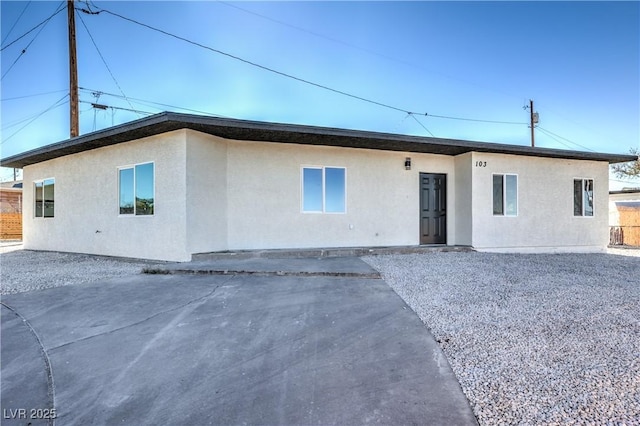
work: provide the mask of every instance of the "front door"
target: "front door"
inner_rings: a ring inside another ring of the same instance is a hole
[[[446,174],[441,174],[420,173],[420,244],[446,244]]]

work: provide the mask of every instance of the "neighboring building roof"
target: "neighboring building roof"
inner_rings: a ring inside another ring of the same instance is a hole
[[[22,181],[9,181],[5,182],[1,182],[0,184],[0,188],[3,190],[21,190],[23,185]]]
[[[640,188],[634,188],[630,189],[624,189],[620,190],[610,191],[609,192],[610,195],[625,194],[639,194],[640,196]]]
[[[640,201],[616,201],[615,203],[616,207],[623,207],[636,208],[640,208]]]
[[[456,155],[471,151],[569,159],[604,161],[611,163],[634,161],[637,157],[629,155],[596,153],[470,141],[383,133],[311,126],[261,122],[165,112],[152,116],[91,133],[15,155],[1,160],[0,166],[19,168],[63,156],[134,140],[180,129],[190,129],[232,140],[239,140],[333,146],[395,151]]]

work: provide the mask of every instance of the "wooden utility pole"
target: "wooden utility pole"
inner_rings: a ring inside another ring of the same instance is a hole
[[[529,105],[530,113],[530,118],[531,136],[531,146],[535,148],[534,128],[534,117],[533,100],[530,99],[530,107]]]
[[[77,137],[79,133],[78,83],[77,68],[76,45],[75,22],[75,17],[74,0],[67,0],[68,18],[69,53],[70,100],[70,138]]]

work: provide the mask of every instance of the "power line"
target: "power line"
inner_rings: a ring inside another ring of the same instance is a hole
[[[119,84],[101,52],[87,26],[82,17],[82,15],[78,15],[82,24],[87,32],[102,61],[103,62],[111,77],[122,94],[123,97],[127,102],[132,109],[134,108],[129,101],[127,97]]]
[[[143,27],[207,50],[220,54],[263,70],[288,78],[313,86],[365,102],[408,114],[415,114],[429,116],[437,118],[501,124],[528,124],[526,123],[521,123],[491,120],[486,120],[458,117],[424,114],[414,112],[401,108],[359,96],[321,84],[310,81],[257,63],[200,43],[138,21],[105,9],[101,9],[95,12],[79,9],[85,13],[90,14],[99,14],[103,12]]]
[[[31,1],[29,1],[25,6],[12,26],[9,30],[8,32],[2,40],[2,42],[0,43],[4,43],[11,33],[18,23],[28,7],[31,3]]]
[[[425,114],[426,116],[431,117],[444,119],[457,120],[488,123],[503,124],[525,125],[529,123],[522,122],[502,121],[491,120],[477,119],[457,117],[428,114]]]
[[[1,99],[0,100],[2,102],[26,98],[39,96],[67,91],[67,89],[62,89],[60,90],[52,91],[39,93],[35,94],[26,95],[14,97]]]
[[[259,13],[254,11],[243,8],[232,3],[218,0],[218,3],[231,7],[244,12],[284,26],[328,40],[369,54],[375,56],[411,67],[447,78],[493,91],[513,98],[517,98],[515,95],[487,86],[463,79],[454,77],[438,71],[424,67],[408,61],[391,56],[335,38],[324,35],[305,28],[294,25]]]
[[[561,140],[552,135],[547,133],[544,129],[540,129],[537,127],[535,128],[537,128],[543,132],[543,134],[551,138],[565,147],[570,149],[574,149],[573,147],[565,143]]]
[[[90,104],[93,108],[102,109],[124,110],[125,111],[134,112],[138,114],[142,114],[153,115],[157,113],[144,111],[139,110],[120,107],[108,106],[109,105],[98,104],[94,102],[82,101],[78,101],[81,103]]]
[[[418,120],[414,114],[409,113],[408,115],[412,117],[417,123],[433,137],[435,137],[434,136],[431,131],[428,130],[423,124],[423,123]]]
[[[18,61],[27,51],[28,49],[38,36],[43,30],[51,19],[52,18],[63,9],[60,7],[64,4],[63,0],[58,7],[58,10],[49,18],[45,21],[44,25],[42,25],[37,33],[27,45],[20,53],[18,56],[7,70],[0,79],[1,81],[8,74]]]
[[[64,1],[62,1],[57,10],[50,16],[29,30],[25,33],[14,40],[10,43],[0,48],[0,51],[2,51],[14,44],[18,41],[23,38],[36,29],[42,25],[48,23],[51,18],[52,20],[52,18],[63,10],[65,9],[61,8],[60,9],[60,5],[64,4]]]
[[[38,114],[30,121],[25,125],[11,135],[0,142],[0,146],[6,142],[18,133],[28,126],[34,121],[46,113],[64,104],[63,100],[69,96],[70,95],[66,94],[65,95],[49,107],[40,113]]]
[[[210,116],[230,118],[230,117],[218,114],[214,114],[209,112],[176,106],[147,100],[131,97],[127,98],[133,101],[139,101],[137,103],[143,104],[146,103],[166,107],[202,114]],[[114,94],[106,92],[93,90],[87,88],[79,87],[80,90],[90,92],[98,92],[104,95],[122,98],[121,95]],[[146,106],[151,106],[150,104]]]
[[[403,112],[409,112],[404,109],[392,106],[381,102],[375,101],[359,96],[355,95],[301,78],[242,58],[234,55],[202,44],[171,33],[155,27],[145,24],[135,20],[104,9],[101,9],[98,13],[104,12],[111,15],[163,34],[185,42],[210,51],[229,57],[236,60],[270,72],[279,75],[307,84],[349,97],[373,104],[398,111]]]
[[[537,129],[557,137],[579,147],[580,147],[589,151],[596,152],[592,149],[584,146],[574,142],[568,139],[554,133],[546,129],[542,128],[538,126]]]

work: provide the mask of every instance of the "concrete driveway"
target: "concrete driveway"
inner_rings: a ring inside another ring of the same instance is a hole
[[[232,261],[221,269],[211,264],[190,270],[207,274],[140,275],[7,296],[2,299],[2,424],[53,424],[52,420],[42,419],[54,407],[57,424],[367,424],[432,424],[477,425],[467,401],[439,347],[413,311],[360,259],[323,259],[288,260],[276,259],[240,263],[236,272]]]

